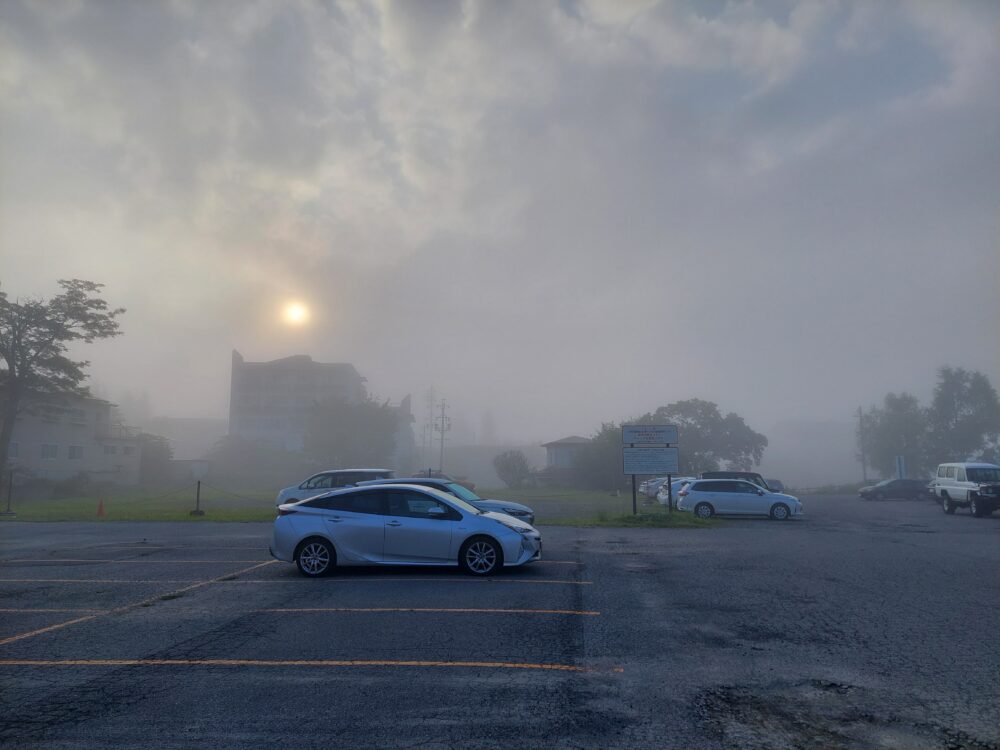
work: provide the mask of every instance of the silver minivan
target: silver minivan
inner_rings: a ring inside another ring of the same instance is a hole
[[[976,517],[988,516],[1000,506],[1000,466],[989,463],[954,462],[940,464],[932,484],[934,496],[940,500],[944,513],[953,514],[957,507],[967,507],[972,515]]]

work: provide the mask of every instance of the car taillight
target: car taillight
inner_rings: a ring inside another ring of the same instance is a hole
[[[284,516],[293,514],[297,512],[295,510],[279,508],[278,513],[279,516]]]
[[[682,489],[678,491],[678,496],[683,497],[687,496],[689,493],[687,489]]]

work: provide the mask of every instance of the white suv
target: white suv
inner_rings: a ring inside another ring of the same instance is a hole
[[[1000,506],[1000,466],[988,463],[945,463],[938,466],[936,478],[931,483],[935,497],[941,501],[942,508],[946,514],[954,514],[956,507],[967,507],[972,515],[976,517],[988,516]]]

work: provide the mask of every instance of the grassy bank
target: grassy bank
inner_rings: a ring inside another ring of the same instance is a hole
[[[193,487],[159,493],[139,492],[68,498],[14,500],[15,520],[33,522],[178,521],[267,522],[275,518],[274,492],[235,493],[203,487],[200,506],[205,515],[193,516],[189,513],[196,507]],[[639,515],[632,515],[631,494],[615,495],[607,492],[546,489],[513,490],[485,489],[478,494],[492,499],[516,501],[531,506],[536,512],[536,524],[543,525],[633,527],[699,527],[707,524],[686,513],[667,514],[665,509],[657,503],[644,503],[641,495],[637,502]],[[98,516],[98,507],[103,504],[104,516]]]

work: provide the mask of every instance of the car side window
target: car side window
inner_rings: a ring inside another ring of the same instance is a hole
[[[710,491],[730,493],[738,492],[739,489],[736,482],[726,481],[718,481],[709,487]]]
[[[955,479],[956,475],[955,467],[947,467],[946,470],[946,474],[947,478]]]
[[[945,477],[946,474],[945,467],[941,466],[939,466],[937,471],[937,475],[940,479],[941,478]]]
[[[958,481],[966,481],[966,472],[964,467],[957,467],[956,472],[956,477]]]
[[[306,482],[303,489],[323,489],[331,487],[332,476],[328,474],[314,476]]]
[[[381,491],[371,491],[360,493],[352,493],[344,495],[336,495],[327,499],[331,501],[330,509],[357,513],[381,515],[385,515],[385,493]]]
[[[750,482],[739,482],[739,488],[740,492],[748,494],[756,494],[759,489],[763,489]]]
[[[397,491],[389,493],[388,503],[389,515],[396,516],[419,518],[441,518],[440,514],[430,512],[430,508],[440,508],[445,518],[456,520],[460,518],[459,514],[451,508],[431,497],[417,492]]]

